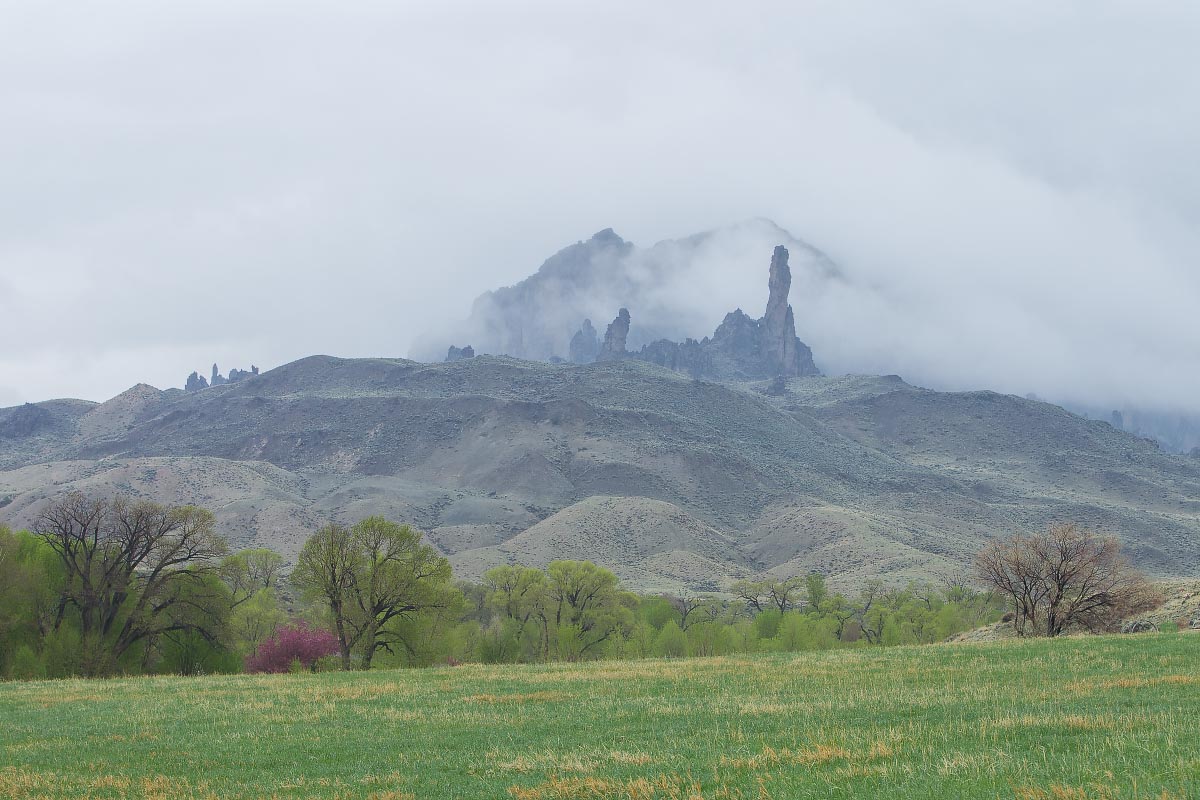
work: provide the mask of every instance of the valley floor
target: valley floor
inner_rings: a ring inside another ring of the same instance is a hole
[[[1200,798],[1200,634],[1176,633],[823,652],[795,655],[538,666],[482,666],[345,674],[137,679],[0,684],[0,797],[11,798],[515,798],[527,800],[562,798]]]

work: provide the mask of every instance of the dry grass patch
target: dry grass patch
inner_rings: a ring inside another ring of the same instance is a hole
[[[561,702],[573,699],[575,695],[559,691],[540,691],[520,694],[477,694],[468,696],[462,699],[468,702],[488,704],[495,704],[537,702]]]

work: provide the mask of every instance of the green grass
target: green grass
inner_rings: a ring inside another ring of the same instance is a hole
[[[469,666],[412,671],[258,677],[162,678],[0,684],[0,797],[436,798],[1099,798],[1200,797],[1200,634],[1149,635],[843,651],[793,655],[538,666]]]

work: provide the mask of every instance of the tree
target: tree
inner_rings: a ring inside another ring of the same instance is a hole
[[[679,615],[679,628],[684,632],[696,621],[703,618],[703,611],[711,606],[713,601],[709,598],[686,594],[678,596],[666,596],[667,600]]]
[[[655,639],[654,648],[655,655],[663,657],[672,657],[676,658],[686,656],[688,648],[688,641],[684,632],[678,624],[673,621],[668,621]]]
[[[519,566],[500,566],[487,570],[483,577],[487,595],[487,605],[502,617],[499,628],[492,638],[494,649],[491,660],[502,661],[513,660],[522,654],[521,650],[533,631],[536,640],[525,655],[535,657],[544,651],[549,621],[546,611],[547,586],[546,573],[539,569]]]
[[[230,593],[231,609],[227,626],[232,649],[244,658],[255,653],[261,643],[276,632],[288,619],[279,603],[278,590],[283,568],[283,558],[274,552],[266,549],[249,549],[230,555],[222,561],[219,572]]]
[[[770,579],[759,581],[742,580],[735,582],[731,588],[732,593],[744,600],[750,608],[759,613],[768,608],[776,608],[781,614],[798,606],[798,596],[806,584],[804,578],[793,577],[784,580]]]
[[[829,595],[829,592],[825,576],[822,573],[814,571],[809,573],[805,578],[805,587],[807,598],[807,605],[810,610],[818,610]]]
[[[110,499],[91,499],[75,492],[47,507],[39,516],[33,531],[57,554],[65,570],[65,587],[59,597],[52,628],[58,630],[70,614],[77,621],[85,650],[80,667],[87,676],[111,672],[136,643],[149,649],[157,637],[170,632],[191,631],[215,643],[227,606],[227,596],[213,590],[216,561],[228,551],[224,540],[215,533],[212,513],[192,506],[167,506],[120,496]]]
[[[1072,523],[1051,525],[1044,531],[1030,535],[1017,534],[988,544],[976,557],[976,571],[981,580],[1001,594],[1010,604],[1014,613],[1014,629],[1021,635],[1041,633],[1047,636],[1057,636],[1071,626],[1081,626],[1093,632],[1109,628],[1124,615],[1155,606],[1157,599],[1144,575],[1130,566],[1122,554],[1119,541],[1113,536],[1101,536]]]
[[[311,536],[302,549],[292,578],[301,589],[325,599],[333,617],[343,669],[352,668],[351,651],[359,651],[362,669],[369,669],[377,650],[393,653],[396,645],[415,652],[412,643],[395,623],[412,620],[423,613],[461,602],[455,599],[449,563],[432,548],[421,543],[421,535],[408,526],[388,521],[380,517],[370,517],[349,528],[333,525],[324,527]]]
[[[256,653],[245,661],[246,672],[284,673],[290,671],[296,662],[304,669],[312,670],[320,658],[338,653],[339,643],[331,632],[325,629],[311,627],[303,623],[295,623],[281,628],[264,641]]]
[[[253,595],[262,590],[274,591],[277,587],[282,575],[284,561],[280,555],[268,549],[259,548],[242,550],[225,558],[221,563],[219,572],[222,579],[230,589],[232,606],[236,607],[248,601]]]
[[[547,566],[547,616],[553,616],[554,631],[561,656],[568,660],[577,660],[597,651],[600,645],[628,626],[632,617],[627,600],[617,588],[617,579],[613,573],[591,562],[565,561],[554,561]]]

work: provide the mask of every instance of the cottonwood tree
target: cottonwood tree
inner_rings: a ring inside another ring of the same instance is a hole
[[[167,506],[120,496],[110,499],[91,499],[75,492],[47,507],[39,516],[33,530],[60,558],[65,572],[65,586],[58,601],[52,628],[57,631],[69,617],[78,623],[84,646],[80,667],[86,676],[111,672],[136,643],[150,646],[157,637],[173,632],[194,632],[215,645],[229,600],[214,577],[220,558],[228,552],[225,541],[215,533],[212,513],[192,506]]]
[[[282,578],[283,558],[269,549],[248,549],[228,556],[221,563],[219,573],[230,593],[230,613],[227,627],[233,648],[242,657],[253,656],[260,644],[275,634],[288,619],[279,602],[278,591]]]
[[[1019,534],[989,543],[978,555],[975,563],[978,577],[1007,600],[1014,612],[1013,627],[1019,635],[1039,634],[1054,637],[1075,625],[1097,632],[1110,627],[1123,616],[1155,605],[1158,598],[1143,574],[1128,564],[1115,537],[1098,535],[1073,523],[1052,525],[1044,531],[1030,535]]]
[[[494,660],[503,661],[515,659],[523,643],[533,639],[531,654],[544,653],[548,636],[547,593],[546,573],[539,569],[519,566],[497,566],[484,573],[483,580],[487,593],[487,606],[501,616],[499,635],[492,637],[495,652],[491,654]]]
[[[707,598],[686,594],[678,596],[665,596],[667,600],[680,616],[678,626],[682,632],[686,632],[690,625],[702,617],[702,611],[712,602]]]
[[[759,581],[742,580],[734,583],[731,588],[732,593],[744,600],[750,608],[759,613],[772,607],[782,613],[799,606],[806,586],[805,578],[794,577],[786,579],[770,579]]]
[[[613,573],[591,562],[561,560],[549,563],[546,572],[546,591],[548,615],[553,617],[554,632],[560,656],[568,660],[579,660],[598,650],[602,644],[627,628],[632,620],[631,599],[618,590],[617,579]]]
[[[413,652],[413,646],[396,623],[414,620],[422,614],[460,603],[451,584],[451,565],[432,548],[421,543],[421,535],[410,527],[372,516],[348,528],[337,525],[326,526],[311,536],[302,549],[292,579],[301,589],[324,599],[329,606],[338,639],[343,670],[352,668],[352,652],[359,652],[361,669],[369,669],[376,653],[381,650],[394,654],[397,646]]]

